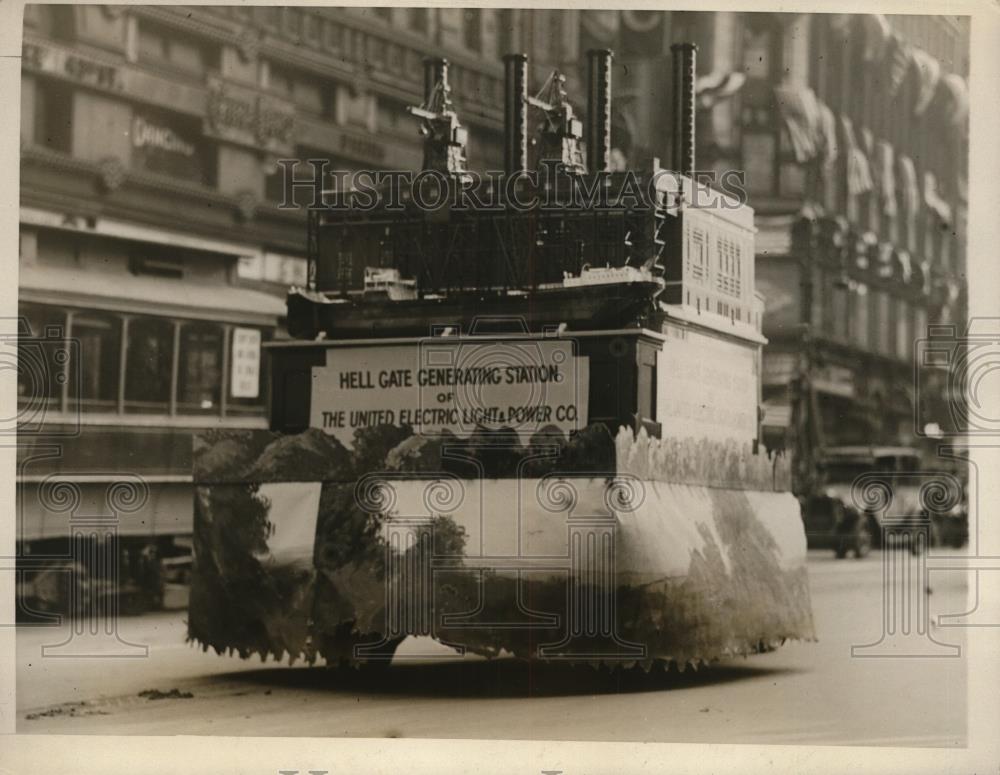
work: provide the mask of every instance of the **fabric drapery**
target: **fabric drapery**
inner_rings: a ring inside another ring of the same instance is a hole
[[[872,190],[873,184],[867,158],[862,148],[858,145],[851,120],[845,116],[840,116],[840,126],[844,144],[844,152],[847,164],[847,190],[850,195],[855,196]]]
[[[913,110],[915,115],[922,115],[930,104],[938,85],[941,75],[941,67],[937,59],[921,49],[914,49],[911,54],[911,62],[917,74],[918,88]]]
[[[797,163],[805,163],[817,158],[823,144],[821,129],[820,112],[814,92],[809,88],[782,85],[775,88],[775,94],[779,110],[790,139]]]
[[[911,47],[898,34],[893,33],[887,44],[884,60],[887,64],[888,76],[887,92],[889,97],[894,97],[898,92],[904,81],[911,63]]]
[[[824,103],[818,101],[820,140],[819,147],[822,152],[822,159],[824,167],[829,167],[837,160],[839,153],[839,145],[836,127],[836,119],[831,109]]]
[[[874,167],[877,171],[876,177],[878,186],[879,204],[882,211],[887,217],[894,218],[898,212],[896,197],[896,185],[894,163],[894,150],[891,144],[884,140],[880,140],[875,143],[874,162]]]
[[[952,218],[951,205],[939,194],[936,177],[932,172],[926,172],[924,176],[924,202],[928,209],[935,213],[943,224],[950,224]]]
[[[717,71],[698,78],[696,84],[698,107],[702,109],[709,109],[736,94],[746,82],[746,74],[738,72],[729,72]]]
[[[920,189],[917,179],[916,169],[913,160],[904,155],[899,155],[899,170],[900,200],[906,215],[911,217],[919,210],[920,202]]]
[[[884,15],[880,14],[866,14],[862,19],[865,40],[864,59],[869,62],[877,62],[881,61],[886,52],[887,46],[891,33],[891,29]]]
[[[944,93],[944,114],[949,125],[963,127],[968,118],[969,108],[969,97],[965,80],[957,74],[947,74],[941,78],[937,88]]]

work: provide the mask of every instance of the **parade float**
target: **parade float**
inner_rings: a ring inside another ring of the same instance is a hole
[[[558,72],[530,97],[526,57],[506,56],[505,179],[482,179],[467,170],[465,131],[451,102],[446,61],[427,62],[424,103],[414,110],[426,135],[424,172],[475,197],[430,208],[415,195],[367,197],[363,206],[322,206],[309,209],[309,285],[288,293],[288,340],[269,343],[270,431],[207,431],[194,439],[195,525],[189,639],[221,653],[355,664],[386,663],[407,636],[428,636],[463,654],[643,666],[659,661],[684,666],[768,650],[787,640],[814,638],[799,504],[790,492],[788,462],[758,445],[762,301],[754,290],[754,212],[742,202],[697,183],[694,178],[694,46],[674,49],[673,170],[611,171],[611,51],[590,51],[587,130],[576,116]]]

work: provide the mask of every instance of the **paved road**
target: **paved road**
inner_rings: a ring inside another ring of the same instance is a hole
[[[42,657],[41,647],[66,640],[66,630],[21,628],[17,635],[19,733],[169,734],[556,739],[569,740],[939,746],[964,746],[966,734],[966,666],[963,631],[932,626],[933,638],[962,647],[962,656],[952,658],[852,659],[850,646],[877,641],[881,634],[882,564],[878,552],[864,560],[835,561],[827,552],[810,555],[811,584],[819,643],[790,643],[775,652],[726,662],[697,672],[608,674],[585,667],[532,667],[510,660],[395,665],[382,677],[206,654],[184,642],[183,615],[162,613],[123,620],[119,629],[123,639],[150,646],[148,657],[115,659]],[[966,578],[959,571],[933,573],[930,616],[965,611]],[[169,695],[157,700],[138,694],[151,688]]]

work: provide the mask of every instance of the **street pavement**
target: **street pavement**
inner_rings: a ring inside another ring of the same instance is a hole
[[[697,671],[611,672],[583,666],[529,665],[513,660],[442,659],[421,663],[399,660],[382,675],[217,656],[185,642],[184,612],[152,614],[120,620],[119,639],[149,648],[147,656],[115,657],[115,651],[135,654],[137,650],[105,637],[94,639],[105,658],[60,656],[71,645],[42,654],[42,647],[67,641],[67,628],[20,627],[17,634],[17,730],[22,733],[485,738],[661,742],[877,745],[962,747],[966,739],[966,667],[964,630],[936,626],[937,615],[966,611],[967,575],[957,570],[931,573],[930,634],[938,642],[959,646],[958,657],[852,658],[851,648],[881,639],[883,591],[881,553],[875,552],[864,560],[835,560],[830,552],[810,552],[809,571],[818,642],[789,642],[775,652],[724,661]],[[400,652],[426,652],[426,644],[407,641]]]

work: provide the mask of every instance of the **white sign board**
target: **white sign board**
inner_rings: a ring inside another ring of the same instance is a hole
[[[313,368],[310,424],[351,445],[356,429],[380,425],[411,426],[416,434],[437,435],[444,431],[466,437],[479,427],[490,429],[513,428],[525,442],[535,433],[557,429],[564,434],[583,428],[587,424],[588,358],[576,356],[572,342],[561,340],[509,340],[482,342],[436,339],[408,345],[329,348],[325,366]]]
[[[259,329],[241,328],[233,328],[231,384],[231,397],[236,398],[259,398],[261,349],[261,333]]]
[[[757,437],[758,390],[757,346],[728,340],[678,326],[668,325],[664,329],[667,339],[659,355],[657,375],[658,409],[657,420],[662,423],[664,437],[700,439],[750,441]]]

